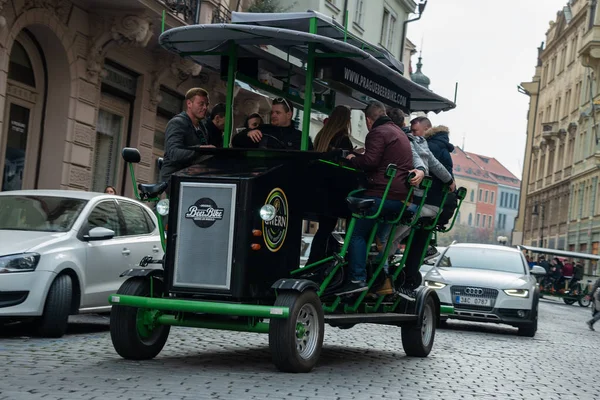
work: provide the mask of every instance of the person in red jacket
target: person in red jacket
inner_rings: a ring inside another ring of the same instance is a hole
[[[369,132],[366,137],[364,154],[350,154],[347,158],[353,167],[364,170],[367,174],[369,184],[364,197],[376,200],[366,215],[371,215],[376,212],[382,201],[382,197],[389,179],[386,175],[386,171],[389,164],[396,164],[397,172],[394,178],[383,207],[383,214],[398,212],[407,196],[409,189],[407,181],[407,177],[413,169],[413,160],[411,146],[407,136],[386,114],[385,106],[380,101],[371,101],[365,110],[366,123]],[[367,238],[377,221],[370,219],[359,219],[356,223],[349,247],[349,280],[336,294],[340,295],[361,292],[367,289],[366,278]],[[420,180],[424,175],[423,171],[418,171]]]

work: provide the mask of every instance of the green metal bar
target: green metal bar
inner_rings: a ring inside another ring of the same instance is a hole
[[[452,306],[445,305],[441,305],[440,308],[440,313],[443,314],[454,314],[454,307]]]
[[[224,315],[242,316],[268,318],[288,318],[289,314],[289,308],[285,307],[280,307],[260,305],[227,303],[176,299],[168,298],[154,298],[114,294],[109,297],[109,303],[113,305],[128,306],[168,311],[202,313]]]
[[[163,252],[166,252],[166,240],[164,232],[163,217],[163,216],[157,213],[155,213],[158,221],[158,225],[161,242],[161,247],[162,245]]]
[[[339,305],[341,301],[341,297],[337,297],[334,302],[330,305],[325,305],[324,304],[323,309],[325,313],[330,313],[334,312]]]
[[[344,42],[347,42],[348,32],[348,22],[349,18],[348,13],[349,15],[347,8],[344,12]]]
[[[138,190],[137,183],[134,171],[134,167],[132,163],[129,163],[129,169],[131,178],[133,185],[134,191],[134,195],[136,199],[141,200]]]
[[[341,168],[353,171],[358,171],[357,169],[343,165],[331,161],[320,159],[319,158],[319,162],[331,165]]]
[[[223,148],[228,148],[229,146],[233,125],[233,109],[234,95],[235,79],[237,63],[237,46],[232,41],[229,47],[228,56],[229,54],[228,67],[228,75],[226,93],[226,107],[225,124],[223,136]]]
[[[331,261],[335,258],[332,256],[326,258],[310,264],[292,271],[289,273],[292,275],[312,269],[329,261]]]
[[[157,320],[158,324],[163,325],[188,327],[223,330],[247,332],[260,333],[269,333],[269,324],[264,322],[259,322],[254,325],[251,325],[245,322],[238,322],[232,321],[228,322],[214,321],[204,321],[197,319],[179,319],[172,315],[160,315]]]
[[[164,33],[165,29],[166,12],[167,11],[163,9],[162,14],[161,31],[161,33]]]
[[[312,104],[313,86],[315,63],[315,59],[316,45],[313,43],[309,43],[308,48],[308,54],[306,66],[306,72],[304,96],[303,119],[302,133],[301,146],[301,150],[306,151],[308,149],[310,130],[310,121],[312,109],[311,108]],[[314,17],[310,19],[309,33],[316,34],[317,30],[317,19]]]

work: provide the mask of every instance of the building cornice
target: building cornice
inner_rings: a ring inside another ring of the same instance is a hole
[[[577,30],[580,25],[581,19],[584,19],[587,14],[587,7],[583,7],[580,11],[571,21],[566,28],[562,32],[559,37],[553,39],[553,40],[546,44],[546,47],[543,51],[540,58],[545,61],[550,57],[549,55],[553,53],[553,50],[561,44],[565,42],[564,40],[573,30]],[[546,59],[546,54],[549,56]],[[560,17],[564,19],[564,16]]]

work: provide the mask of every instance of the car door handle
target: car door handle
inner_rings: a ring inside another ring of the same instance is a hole
[[[122,250],[122,254],[128,256],[126,255],[130,255],[131,251],[129,249],[125,248]]]
[[[152,251],[155,253],[158,253],[160,251],[158,247],[156,246],[154,246]]]

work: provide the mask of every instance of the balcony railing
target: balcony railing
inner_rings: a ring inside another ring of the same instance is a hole
[[[232,17],[231,10],[227,7],[220,3],[219,4],[219,5],[213,9],[211,22],[214,23],[230,23]]]
[[[163,0],[166,6],[172,10],[172,12],[182,19],[188,24],[198,24],[199,22],[200,4],[202,0]]]
[[[544,139],[551,140],[559,135],[559,123],[557,122],[549,122],[547,123],[543,123],[542,126],[542,135]]]

